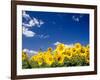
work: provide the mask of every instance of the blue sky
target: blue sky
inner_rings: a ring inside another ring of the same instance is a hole
[[[45,50],[49,47],[50,47],[54,48],[57,42],[58,43],[63,43],[69,45],[71,45],[77,42],[79,42],[83,45],[89,44],[89,14],[84,14],[80,13],[82,14],[76,13],[64,13],[48,12],[44,12],[28,11],[23,11],[22,14],[22,26],[23,30],[22,37],[22,48],[24,49],[28,49],[32,50],[37,51],[40,49]]]

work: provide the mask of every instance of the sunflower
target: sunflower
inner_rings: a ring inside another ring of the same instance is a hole
[[[38,62],[39,67],[40,66],[43,64],[43,60],[42,59],[38,59],[37,64]]]
[[[72,57],[72,53],[70,49],[72,48],[65,50],[65,52],[63,53],[66,58],[70,59]]]
[[[30,60],[31,61],[37,61],[37,55],[35,55],[31,57]]]
[[[72,49],[68,47],[68,48],[65,49],[65,52],[70,50]]]
[[[47,65],[51,66],[53,64],[54,60],[53,56],[51,55],[53,54],[48,54],[50,55],[45,55],[44,57],[44,61]]]
[[[65,50],[65,45],[63,44],[58,44],[56,48],[56,51],[59,53],[63,53]]]
[[[50,47],[46,50],[52,52],[52,48]]]
[[[35,55],[31,57],[31,61],[33,61],[34,63],[34,61],[38,63],[39,66],[43,64],[43,61],[42,56],[38,55]]]
[[[77,51],[75,47],[72,47],[70,51],[71,51],[72,55],[77,55]]]
[[[80,53],[81,53],[81,48],[80,49],[77,49],[74,47],[72,48],[72,54],[73,54],[73,56],[76,56],[77,57],[77,56],[80,56]],[[82,47],[82,46],[81,46]]]
[[[40,56],[38,57],[43,58],[43,52],[39,51],[41,52],[38,52],[37,56]]]
[[[62,54],[56,53],[54,56],[55,60],[60,64],[63,64],[64,62],[64,55]]]
[[[43,52],[39,52],[37,55],[37,61],[39,65],[42,65],[43,63]]]
[[[90,60],[88,57],[86,60],[87,65],[88,63],[89,65]]]
[[[76,52],[76,50],[73,46],[73,48],[71,48],[71,52],[74,53]]]
[[[89,63],[90,55],[89,48],[86,47],[86,62]]]
[[[89,57],[89,52],[90,54],[89,50],[90,49],[86,47],[85,50],[87,57]]]
[[[86,48],[83,46],[80,51],[80,55],[84,57],[88,56],[87,55],[86,52]]]
[[[80,50],[82,46],[80,43],[77,43],[74,45],[76,50]]]
[[[28,57],[28,55],[24,52],[22,52],[22,59],[23,61],[27,59]]]
[[[50,51],[46,51],[45,53],[44,51],[44,56],[48,56],[52,54],[51,53]]]

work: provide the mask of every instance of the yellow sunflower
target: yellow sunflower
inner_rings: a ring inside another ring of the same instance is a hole
[[[52,52],[52,48],[50,46],[47,50],[47,51]]]
[[[43,58],[43,52],[38,52],[37,56],[40,56],[38,57]]]
[[[71,50],[71,51],[74,57],[75,56],[79,56],[81,52],[80,53],[81,49],[80,47],[80,49],[76,49],[74,46]]]
[[[86,62],[89,63],[90,59],[90,55],[89,48],[86,47]]]
[[[80,43],[77,43],[74,45],[76,50],[80,50],[82,46]]]
[[[51,52],[49,51],[45,51],[47,52],[44,52],[45,57],[46,56],[51,55]]]
[[[87,56],[85,47],[83,46],[80,51],[80,55],[84,57],[86,57]]]
[[[72,57],[72,53],[70,49],[66,49],[68,50],[64,50],[66,51],[63,53],[65,57],[70,59]]]
[[[24,52],[22,52],[22,59],[23,61],[27,59],[28,57],[28,55]]]
[[[86,47],[85,49],[87,57],[89,57],[90,53],[89,50],[90,49]]]
[[[56,48],[57,53],[63,53],[65,50],[65,45],[63,44],[58,44]]]
[[[35,55],[31,57],[30,60],[33,61],[37,61],[37,55]]]
[[[40,66],[43,64],[43,60],[42,59],[38,59],[37,64],[38,62],[39,67]]]
[[[72,47],[71,50],[70,50],[73,55],[77,55],[77,51],[75,47]]]
[[[52,54],[47,55],[46,53],[44,57],[44,61],[48,66],[49,64],[49,66],[53,64],[54,60],[53,56],[52,55]]]
[[[56,53],[54,56],[56,61],[60,64],[63,64],[64,62],[64,55],[62,54]]]
[[[90,63],[90,59],[88,57],[86,60],[87,65],[88,64]]]
[[[31,61],[33,61],[37,62],[39,66],[43,64],[43,61],[42,56],[38,55],[35,55],[31,57]]]

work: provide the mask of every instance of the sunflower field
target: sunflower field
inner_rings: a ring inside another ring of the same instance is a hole
[[[79,43],[75,43],[72,47],[69,47],[64,44],[60,43],[62,44],[58,44],[54,50],[53,49],[49,47],[46,51],[38,51],[38,53],[34,55],[29,58],[28,54],[24,52],[22,52],[22,67],[23,69],[36,68],[44,68],[51,67],[49,68],[54,67],[63,67],[78,66],[88,66],[89,64],[89,56],[90,54],[89,49],[89,45],[84,46]]]

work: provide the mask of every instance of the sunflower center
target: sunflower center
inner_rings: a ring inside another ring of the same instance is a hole
[[[52,58],[49,58],[49,61],[52,61]]]
[[[88,53],[90,51],[87,50],[86,52]]]
[[[85,50],[81,50],[82,53],[85,53]]]
[[[74,52],[77,50],[73,49],[73,53]]]
[[[77,45],[76,48],[79,48],[79,45]]]
[[[67,52],[67,55],[70,56],[71,55],[70,52]]]
[[[58,61],[62,60],[61,59],[61,57],[58,57]]]

